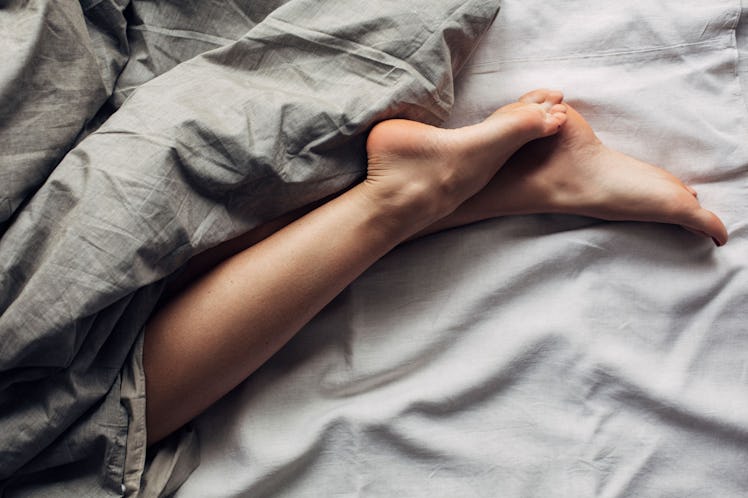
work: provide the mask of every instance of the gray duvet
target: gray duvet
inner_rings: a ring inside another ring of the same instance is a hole
[[[446,120],[453,101],[452,79],[498,11],[497,1],[333,1],[197,2],[10,0],[0,2],[0,325],[0,493],[4,496],[108,495],[135,494],[138,489],[123,485],[128,451],[142,447],[144,434],[127,434],[135,419],[142,418],[142,403],[122,402],[123,368],[138,376],[138,337],[158,299],[164,278],[178,270],[190,257],[286,211],[334,193],[358,180],[364,172],[363,137],[372,123],[395,115],[434,123]],[[142,459],[132,472],[138,480]]]

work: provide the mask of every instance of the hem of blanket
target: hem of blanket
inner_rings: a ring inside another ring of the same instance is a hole
[[[196,434],[189,425],[184,427],[156,445],[147,449],[145,375],[142,358],[144,329],[136,341],[121,372],[121,403],[128,414],[128,422],[122,482],[122,495],[128,498],[153,497],[167,496],[175,492],[199,464],[199,446]]]

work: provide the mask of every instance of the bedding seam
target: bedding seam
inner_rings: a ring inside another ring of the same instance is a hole
[[[721,39],[710,39],[704,41],[679,44],[633,50],[624,50],[603,52],[588,54],[542,57],[532,57],[509,59],[500,59],[478,63],[469,66],[470,69],[493,65],[497,63],[545,62],[550,61],[577,60],[594,59],[651,53],[671,51],[682,48],[706,46],[712,46],[720,48],[725,45]]]
[[[179,38],[200,41],[213,44],[219,46],[223,46],[235,42],[236,40],[221,37],[198,32],[196,31],[173,29],[159,27],[142,24],[140,25],[128,26],[128,30],[157,33],[175,38]]]

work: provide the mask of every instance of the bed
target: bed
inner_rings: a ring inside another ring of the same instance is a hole
[[[549,215],[500,219],[438,234],[400,247],[353,284],[262,370],[195,423],[201,442],[201,464],[176,496],[467,496],[582,497],[746,496],[748,492],[748,289],[746,231],[748,136],[746,109],[737,75],[736,29],[740,12],[738,2],[560,2],[505,0],[497,19],[456,81],[456,102],[447,126],[473,123],[530,87],[564,88],[568,100],[591,121],[604,143],[663,166],[694,185],[704,203],[725,217],[732,239],[720,250],[676,228]]]
[[[2,493],[11,496],[57,495],[95,488],[108,495],[137,495],[138,469],[147,468],[140,491],[187,497],[291,496],[704,496],[739,497],[748,495],[748,108],[744,98],[748,77],[748,22],[739,0],[630,2],[503,0],[498,17],[492,2],[414,2],[404,15],[395,2],[363,8],[358,3],[306,2],[219,3],[81,2],[87,25],[69,21],[64,3],[38,2],[47,26],[72,25],[89,40],[78,53],[59,41],[57,59],[85,70],[65,72],[66,98],[55,100],[60,121],[34,134],[28,107],[47,96],[17,83],[24,59],[3,72],[3,141],[26,154],[3,154],[2,177],[0,400]],[[397,115],[455,127],[475,121],[536,86],[560,88],[609,146],[666,168],[696,188],[703,204],[723,217],[731,241],[721,249],[677,227],[556,215],[506,217],[440,233],[401,245],[353,283],[259,371],[170,440],[146,463],[142,445],[142,374],[138,369],[139,333],[164,284],[189,257],[285,211],[334,192],[361,177],[361,138],[372,122]],[[348,19],[373,17],[370,44],[337,52]],[[247,93],[236,62],[254,67],[270,63],[285,70],[250,81],[260,93]],[[387,38],[388,8],[399,13],[390,33],[411,25],[419,48],[408,52],[406,39]],[[356,98],[340,102],[338,93],[303,75],[300,66],[334,79]],[[289,106],[274,90],[279,76],[306,87]],[[301,60],[288,44],[300,39],[316,43],[311,57]],[[254,43],[270,51],[255,61],[241,54]],[[13,126],[47,147],[25,145]],[[125,209],[95,214],[113,198]],[[37,38],[25,54],[38,55],[45,38]],[[54,82],[54,66],[33,76]],[[288,27],[305,15],[304,30]],[[38,166],[18,172],[15,161]],[[104,436],[88,438],[93,423]],[[352,71],[370,78],[345,79]],[[285,161],[298,167],[275,171]],[[245,116],[262,116],[256,127]]]

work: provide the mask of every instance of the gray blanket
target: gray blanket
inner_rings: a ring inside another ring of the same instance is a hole
[[[452,79],[496,14],[499,2],[453,0],[398,2],[296,0],[253,2],[182,2],[11,0],[0,2],[0,233],[0,493],[8,496],[77,493],[122,495],[129,423],[144,414],[121,400],[122,369],[127,360],[160,294],[162,282],[192,256],[291,209],[332,194],[360,179],[365,169],[363,146],[365,133],[373,122],[395,116],[436,123],[446,119],[453,101]]]

